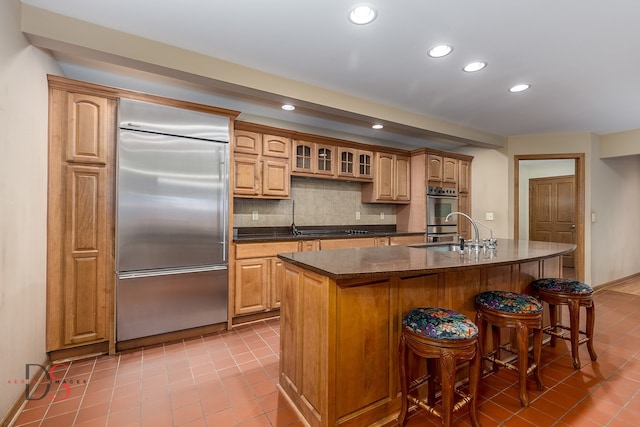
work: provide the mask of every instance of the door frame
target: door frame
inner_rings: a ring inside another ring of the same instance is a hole
[[[514,239],[519,239],[519,224],[520,220],[519,203],[519,160],[548,160],[567,159],[575,161],[575,192],[576,238],[575,262],[576,276],[577,280],[584,280],[584,274],[585,234],[584,230],[585,224],[585,153],[568,153],[564,154],[546,154],[524,155],[514,155]]]

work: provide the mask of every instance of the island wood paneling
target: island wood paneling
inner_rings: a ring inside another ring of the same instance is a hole
[[[475,319],[474,299],[478,293],[491,289],[522,291],[526,289],[530,281],[544,274],[558,274],[561,263],[560,255],[542,259],[455,269],[445,269],[441,272],[404,277],[395,276],[378,278],[337,281],[284,261],[284,281],[281,310],[281,358],[280,387],[312,427],[380,425],[391,421],[397,416],[401,402],[398,375],[398,348],[403,313],[412,307],[437,306],[457,310]],[[410,369],[418,371],[425,369],[414,363]],[[502,338],[510,340],[508,332]]]

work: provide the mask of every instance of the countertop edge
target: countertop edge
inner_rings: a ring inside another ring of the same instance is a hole
[[[557,244],[568,246],[564,249],[551,251],[539,255],[516,258],[491,260],[480,263],[438,266],[433,266],[421,268],[408,269],[391,269],[383,271],[367,272],[360,272],[336,273],[306,262],[300,261],[292,257],[297,253],[281,253],[276,256],[286,262],[327,277],[338,282],[343,282],[364,279],[380,279],[394,277],[406,277],[439,273],[450,271],[457,271],[490,266],[492,267],[506,265],[510,265],[522,262],[532,261],[536,261],[569,253],[575,249],[576,245],[566,244]],[[370,250],[374,250],[393,247],[386,246],[377,248],[366,248]],[[338,249],[342,251],[356,249]],[[536,243],[549,243],[547,242],[533,242]],[[319,254],[324,251],[318,251]]]
[[[391,232],[371,233],[364,234],[345,234],[347,233],[335,234],[309,235],[291,235],[261,236],[234,238],[231,242],[236,244],[251,243],[281,242],[294,241],[321,240],[352,239],[359,239],[375,237],[387,237],[410,236],[415,236],[424,235],[424,232]]]

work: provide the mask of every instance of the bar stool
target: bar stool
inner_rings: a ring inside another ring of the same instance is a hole
[[[402,397],[402,405],[398,420],[400,426],[405,426],[409,403],[412,403],[441,419],[443,426],[450,426],[454,412],[468,405],[472,427],[480,427],[476,412],[477,393],[480,376],[480,361],[477,337],[478,330],[475,324],[466,316],[455,311],[441,308],[423,307],[410,310],[403,315],[403,326],[399,351],[399,362]],[[461,363],[469,360],[469,393],[467,394],[455,389],[456,372]],[[412,380],[409,367],[409,359],[410,354],[426,359],[427,375]],[[412,392],[424,385],[428,386],[426,399],[413,396]],[[440,379],[441,390],[440,405],[436,402],[436,386],[438,375]]]
[[[597,356],[593,346],[593,333],[595,321],[595,309],[592,296],[593,290],[589,285],[576,280],[561,278],[540,278],[531,283],[533,289],[542,301],[549,304],[550,326],[544,328],[543,332],[551,336],[550,346],[555,347],[557,338],[570,341],[573,365],[575,369],[580,369],[581,365],[578,350],[579,345],[586,343],[592,361],[596,360]],[[558,308],[563,305],[568,305],[570,327],[558,323]],[[580,324],[580,307],[585,307],[586,313],[586,330],[582,332],[579,328]],[[569,336],[558,330],[569,330]]]
[[[529,406],[529,401],[526,382],[527,376],[533,374],[538,390],[544,389],[540,373],[540,362],[542,342],[542,322],[543,306],[537,299],[529,295],[506,291],[487,291],[477,295],[475,300],[476,310],[476,323],[479,329],[479,345],[481,349],[482,358],[492,362],[493,371],[497,372],[499,366],[519,372],[520,401],[523,407]],[[500,346],[500,328],[515,328],[517,350],[513,352],[510,346]],[[517,355],[518,365],[500,359],[500,355],[501,348]],[[488,323],[492,325],[492,349],[488,351],[484,348],[486,344],[486,332]],[[529,363],[529,331],[533,330],[533,361]]]

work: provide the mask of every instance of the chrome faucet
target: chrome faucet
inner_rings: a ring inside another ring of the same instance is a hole
[[[490,238],[487,243],[485,238],[484,240],[483,238],[483,245],[488,244],[488,248],[491,249],[495,249],[495,248],[497,244],[497,240],[493,238],[493,232],[492,228],[491,228],[482,222],[476,220],[475,222],[479,225],[483,226],[484,227],[489,230],[490,234]]]
[[[449,218],[453,215],[459,215],[463,216],[469,220],[471,222],[474,229],[475,239],[474,243],[473,243],[476,247],[476,249],[479,249],[480,245],[479,238],[479,234],[477,225],[476,221],[466,214],[462,212],[455,211],[448,214],[445,218],[445,222],[448,222]]]

